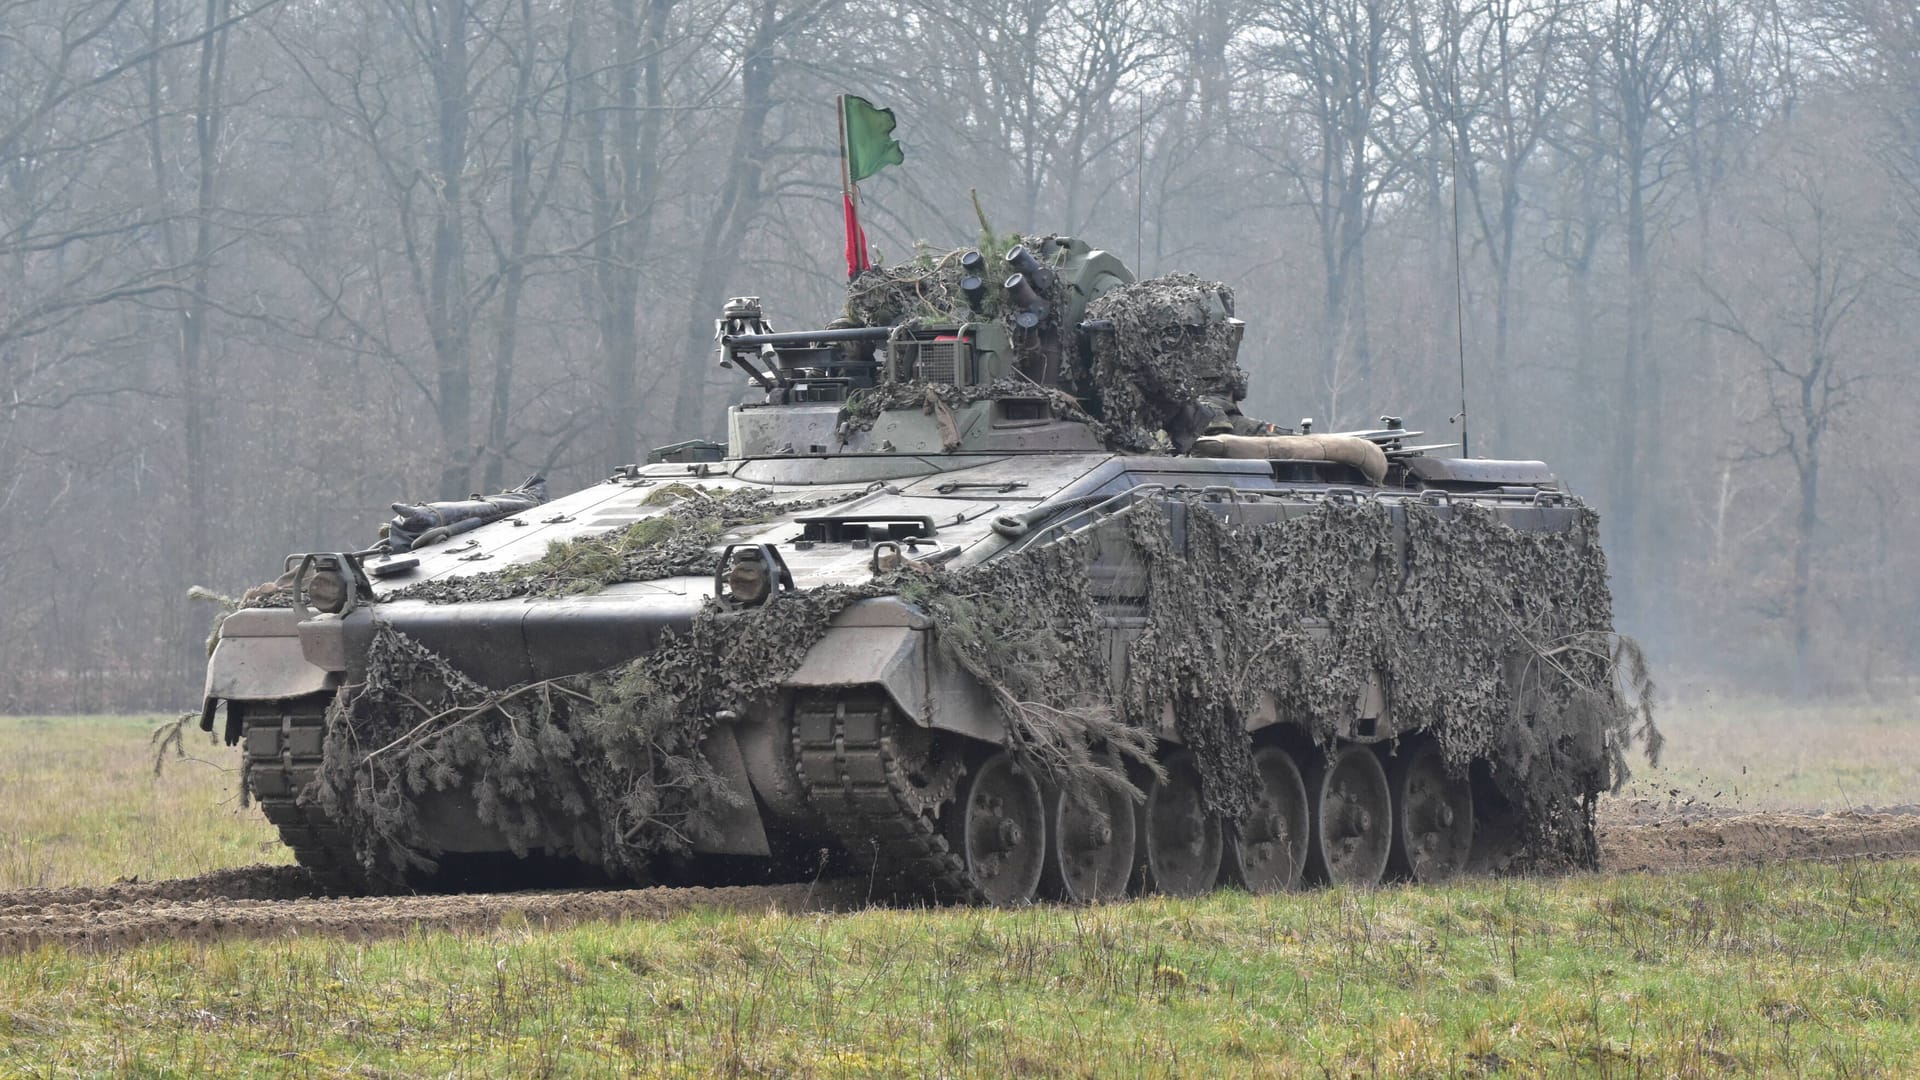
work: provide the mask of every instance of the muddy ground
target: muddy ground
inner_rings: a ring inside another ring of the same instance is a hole
[[[798,885],[571,891],[387,898],[325,898],[298,868],[259,866],[170,881],[0,893],[0,956],[54,943],[88,949],[114,949],[162,939],[204,942],[323,934],[355,941],[394,936],[412,929],[488,929],[505,924],[557,928],[595,920],[658,919],[700,908],[793,912],[847,910],[867,903],[863,882],[827,881]],[[1920,857],[1920,805],[1828,813],[1736,813],[1708,806],[1616,800],[1603,805],[1599,839],[1604,872],[1668,872],[1793,860],[1834,860]]]

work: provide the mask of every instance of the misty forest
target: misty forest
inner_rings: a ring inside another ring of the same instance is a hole
[[[714,318],[729,295],[761,295],[778,329],[836,316],[844,287],[835,94],[858,93],[895,110],[907,160],[862,187],[866,232],[881,263],[968,244],[980,233],[974,199],[997,233],[1072,234],[1119,253],[1143,276],[1185,269],[1230,283],[1247,324],[1248,414],[1327,432],[1374,426],[1386,414],[1484,457],[1541,458],[1602,513],[1619,623],[1646,645],[1668,683],[1742,684],[1790,694],[1885,692],[1920,674],[1920,501],[1899,478],[1899,433],[1920,409],[1920,16],[1907,0],[769,0],[0,0],[0,696],[0,711],[154,708],[196,702],[209,607],[186,598],[196,584],[231,594],[278,575],[285,552],[367,547],[392,503],[499,490],[539,471],[565,492],[681,437],[718,438],[743,380],[713,363]]]

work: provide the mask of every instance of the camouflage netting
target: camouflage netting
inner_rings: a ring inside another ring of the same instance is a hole
[[[909,569],[862,587],[831,586],[779,598],[777,602],[736,612],[711,601],[684,632],[666,634],[655,652],[618,668],[491,691],[390,626],[377,630],[364,683],[342,688],[329,715],[320,804],[349,824],[367,867],[379,877],[396,880],[412,867],[432,868],[430,827],[419,811],[443,791],[460,797],[519,854],[533,848],[580,857],[627,877],[642,878],[653,855],[688,850],[724,804],[724,785],[696,750],[716,717],[768,704],[841,609],[856,600],[898,594],[919,604],[937,621],[941,649],[986,686],[1008,723],[1010,748],[1040,774],[1077,792],[1108,784],[1134,791],[1108,750],[1149,763],[1151,740],[1117,722],[1102,699],[1097,628],[1081,546],[1067,543],[1035,552],[1011,564],[946,573]]]
[[[910,264],[866,271],[848,286],[847,318],[862,325],[912,327],[995,320],[1007,323],[1017,362],[1025,363],[1046,348],[1059,351],[1067,390],[1040,387],[1030,380],[1010,379],[964,390],[915,382],[860,391],[848,405],[842,431],[865,430],[882,410],[929,405],[930,393],[951,409],[978,400],[1044,395],[1055,399],[1055,415],[1089,423],[1106,446],[1124,452],[1149,452],[1163,445],[1159,435],[1204,397],[1228,404],[1245,398],[1248,376],[1237,365],[1239,330],[1232,322],[1233,292],[1225,284],[1179,273],[1118,286],[1086,305],[1086,320],[1111,322],[1112,329],[1092,334],[1090,364],[1067,341],[1058,320],[1066,307],[1062,280],[1054,280],[1044,323],[1029,332],[1016,329],[1009,320],[1014,313],[1000,282],[1013,270],[1000,255],[982,248],[989,269],[982,275],[988,292],[976,311],[960,289],[962,250],[923,255]],[[1050,238],[1009,238],[1041,251]]]
[[[1090,585],[1089,546],[1085,541],[1071,540],[1035,548],[990,564],[953,571],[901,576],[898,596],[928,613],[935,623],[935,643],[944,655],[986,687],[1008,727],[1008,747],[1040,775],[1100,806],[1091,796],[1102,786],[1140,795],[1120,767],[1129,762],[1156,772],[1152,728],[1125,721],[1110,705],[1106,635]]]
[[[1115,430],[1150,442],[1188,402],[1207,394],[1236,402],[1246,397],[1247,375],[1237,364],[1239,332],[1229,321],[1233,313],[1233,293],[1227,285],[1183,272],[1121,285],[1090,302],[1085,310],[1088,321],[1110,321],[1114,328],[1093,338],[1092,367],[1084,379],[1098,394],[1100,416]]]
[[[885,384],[855,391],[841,412],[838,434],[843,445],[851,432],[868,431],[884,411],[919,407],[925,414],[938,416],[950,451],[961,443],[951,415],[952,411],[981,400],[1045,398],[1052,404],[1052,416],[1086,423],[1098,438],[1111,444],[1110,428],[1086,413],[1077,400],[1057,388],[1043,387],[1027,379],[1007,378],[985,385],[963,387],[917,382]]]
[[[330,718],[322,802],[352,823],[371,867],[399,869],[427,862],[428,836],[415,808],[434,791],[463,791],[514,849],[558,846],[625,875],[641,876],[655,852],[685,850],[709,824],[725,790],[696,749],[717,716],[765,706],[841,609],[860,598],[896,594],[930,613],[941,652],[982,681],[1009,726],[1008,745],[1044,776],[1075,789],[1126,783],[1106,750],[1143,759],[1166,706],[1200,764],[1208,807],[1232,819],[1245,814],[1254,784],[1245,719],[1273,692],[1281,718],[1301,722],[1312,740],[1327,745],[1374,671],[1384,676],[1395,727],[1431,729],[1452,766],[1490,762],[1492,781],[1528,823],[1527,860],[1536,865],[1594,864],[1593,796],[1624,774],[1624,752],[1636,738],[1657,743],[1649,717],[1621,703],[1604,570],[1590,511],[1572,533],[1519,533],[1480,508],[1410,505],[1404,570],[1398,561],[1387,511],[1378,501],[1325,501],[1275,524],[1236,528],[1194,500],[1164,510],[1147,499],[1112,524],[1136,552],[1133,577],[1148,616],[1128,682],[1112,706],[1101,617],[1089,582],[1089,539],[1049,544],[974,569],[901,571],[864,586],[819,588],[738,613],[711,603],[684,633],[667,635],[656,652],[612,670],[490,692],[391,628],[379,631],[366,683],[343,689]],[[1503,671],[1533,691],[1517,708]],[[1185,554],[1174,543],[1177,521],[1186,533]]]
[[[626,877],[643,877],[652,855],[689,849],[728,798],[726,787],[697,748],[718,715],[769,699],[842,607],[863,595],[859,590],[826,587],[737,615],[710,605],[684,633],[665,635],[655,652],[617,668],[492,691],[395,629],[383,625],[374,635],[365,682],[343,687],[329,712],[320,804],[351,827],[363,862],[379,877],[395,879],[413,867],[432,867],[430,824],[419,811],[443,791],[471,800],[478,817],[519,854],[534,848],[582,858]]]
[[[1272,691],[1280,718],[1301,723],[1318,744],[1332,743],[1335,717],[1350,716],[1373,672],[1382,676],[1395,730],[1426,728],[1434,734],[1449,765],[1464,770],[1476,759],[1491,763],[1491,781],[1523,812],[1529,859],[1542,864],[1594,864],[1593,796],[1626,775],[1625,750],[1637,738],[1658,752],[1650,716],[1624,706],[1615,684],[1615,647],[1604,557],[1597,545],[1597,516],[1582,507],[1580,526],[1569,532],[1518,532],[1484,509],[1460,503],[1447,518],[1431,506],[1407,503],[1407,562],[1398,565],[1388,509],[1376,500],[1329,501],[1279,523],[1232,529],[1217,512],[1191,501],[1175,510],[1187,529],[1185,554],[1174,546],[1169,516],[1150,501],[1128,516],[1127,530],[1148,577],[1149,615],[1125,697],[1131,723],[1148,724],[1170,700],[1182,736],[1199,759],[1207,805],[1231,819],[1247,811],[1255,782],[1244,721]],[[1509,691],[1510,680],[1534,691],[1518,706]],[[1637,698],[1645,710],[1645,673],[1638,670]]]
[[[664,486],[643,500],[643,506],[668,505],[664,512],[611,532],[553,544],[539,560],[477,575],[420,582],[387,594],[381,600],[422,599],[437,603],[448,603],[592,593],[610,584],[686,575],[711,575],[716,556],[712,546],[725,531],[824,506],[852,496],[835,496],[809,500],[782,499],[758,489],[707,490],[697,486],[677,483]]]
[[[913,261],[901,265],[875,267],[858,275],[847,287],[846,311],[847,318],[867,327],[923,323],[948,324],[986,319],[1006,320],[1014,313],[1007,303],[1004,281],[1016,271],[1005,261],[1004,254],[1018,244],[1037,252],[1052,238],[1011,236],[999,239],[984,233],[979,251],[985,260],[982,278],[985,294],[980,310],[975,312],[961,288],[963,248],[943,252],[921,251]],[[1053,307],[1058,308],[1060,283],[1054,282],[1054,295],[1042,295]]]

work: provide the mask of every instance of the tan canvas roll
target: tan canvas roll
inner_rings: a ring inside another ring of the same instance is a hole
[[[1371,441],[1351,436],[1333,435],[1292,435],[1258,436],[1212,435],[1197,440],[1192,447],[1193,456],[1238,459],[1268,459],[1325,460],[1354,466],[1370,483],[1379,484],[1385,478],[1388,465],[1384,451]]]

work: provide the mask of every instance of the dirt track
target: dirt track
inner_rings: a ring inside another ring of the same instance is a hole
[[[864,904],[864,891],[858,883],[833,881],[802,885],[576,891],[479,895],[340,899],[319,897],[301,870],[288,867],[251,867],[173,881],[0,893],[0,956],[52,943],[89,949],[114,949],[162,939],[209,941],[234,938],[274,938],[320,934],[358,940],[398,935],[410,929],[486,929],[508,922],[550,928],[597,920],[656,919],[695,909],[810,911],[850,909]],[[1647,806],[1621,805],[1603,812],[1600,831],[1603,871],[1671,871],[1787,860],[1920,857],[1920,810],[1817,814],[1726,814],[1709,811],[1678,815]]]
[[[1669,872],[1717,866],[1750,865],[1791,860],[1831,860],[1920,856],[1920,811],[1907,807],[1881,812],[1834,812],[1822,814],[1783,812],[1732,814],[1708,810],[1684,815],[1663,816],[1640,807],[1625,806],[1602,812],[1599,831],[1602,870],[1610,872],[1643,871]]]

